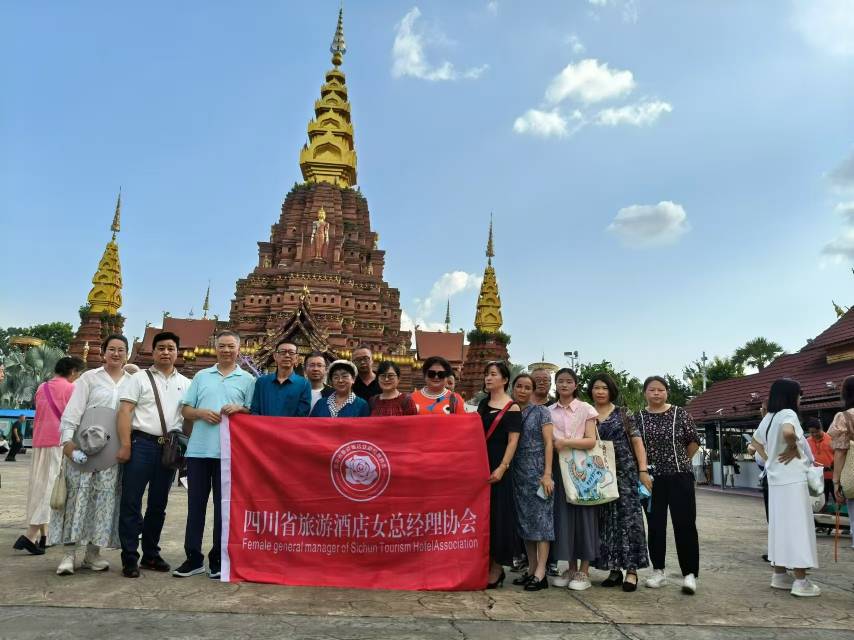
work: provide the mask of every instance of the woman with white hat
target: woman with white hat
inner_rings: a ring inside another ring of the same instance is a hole
[[[333,393],[317,402],[311,412],[310,417],[366,417],[370,415],[370,411],[368,403],[353,392],[352,388],[358,374],[356,366],[352,362],[345,360],[335,360],[328,369],[328,383],[335,389]]]
[[[67,495],[64,508],[52,511],[48,536],[48,544],[65,546],[65,554],[57,569],[57,575],[69,575],[74,573],[76,561],[82,550],[81,568],[103,571],[109,568],[109,563],[99,555],[101,547],[119,548],[118,530],[120,469],[116,456],[119,446],[115,422],[115,412],[119,403],[119,385],[130,377],[123,369],[128,353],[127,339],[123,335],[114,334],[107,337],[102,344],[102,355],[104,366],[84,372],[77,381],[60,423],[63,452],[66,457],[65,475]]]

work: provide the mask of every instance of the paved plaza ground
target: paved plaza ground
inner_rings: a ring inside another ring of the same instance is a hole
[[[352,639],[390,638],[529,639],[587,638],[591,640],[671,638],[854,639],[854,555],[849,537],[841,541],[838,564],[833,561],[833,539],[819,535],[820,569],[812,575],[823,591],[821,598],[799,599],[769,587],[770,567],[761,560],[766,534],[761,498],[698,491],[701,568],[698,594],[682,596],[672,537],[669,542],[667,587],[657,590],[640,587],[634,594],[596,586],[582,593],[555,588],[530,594],[508,584],[496,591],[453,593],[286,587],[256,584],[222,584],[200,576],[184,580],[145,571],[137,581],[121,577],[118,551],[106,552],[112,569],[102,575],[82,570],[70,578],[54,575],[62,550],[54,548],[38,558],[12,549],[12,543],[22,533],[30,456],[22,455],[17,463],[0,462],[0,638],[126,638],[130,640],[145,638],[297,638]],[[175,565],[181,563],[187,492],[176,486],[172,492],[163,541],[163,557]],[[594,585],[606,574],[594,572]]]

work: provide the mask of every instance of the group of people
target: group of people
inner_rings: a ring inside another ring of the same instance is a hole
[[[381,361],[375,369],[370,348],[363,345],[353,351],[351,360],[327,361],[322,352],[309,353],[302,362],[304,377],[296,372],[299,357],[296,345],[284,339],[273,350],[276,371],[256,378],[239,366],[240,336],[225,330],[215,338],[216,365],[198,372],[191,382],[174,368],[181,342],[176,334],[162,331],[153,337],[153,367],[131,374],[125,370],[128,346],[125,336],[109,335],[102,344],[104,366],[88,371],[78,358],[63,358],[56,364],[56,376],[39,387],[35,397],[34,451],[27,510],[29,528],[13,546],[40,556],[48,545],[63,545],[65,551],[56,573],[69,576],[78,566],[98,571],[109,568],[99,549],[121,547],[122,575],[135,579],[143,569],[185,577],[206,573],[215,580],[220,577],[221,502],[219,429],[224,417],[239,413],[287,417],[345,417],[465,414],[464,399],[453,390],[455,379],[451,366],[443,357],[428,357],[423,364],[424,385],[410,393],[399,390],[401,371],[395,362]],[[500,588],[515,557],[525,554],[528,569],[512,582],[531,592],[558,585],[581,591],[591,587],[590,566],[610,572],[600,585],[632,592],[638,587],[638,570],[653,565],[645,586],[658,589],[669,582],[665,572],[667,521],[670,512],[684,594],[695,594],[700,568],[692,458],[701,444],[693,420],[684,409],[668,403],[668,382],[653,375],[642,384],[647,406],[630,416],[619,404],[620,391],[609,373],[594,373],[584,390],[591,403],[579,399],[578,377],[571,368],[559,369],[555,376],[556,398],[550,398],[551,374],[543,368],[512,377],[505,361],[488,363],[483,380],[485,396],[476,409],[482,421],[490,473],[490,560],[488,588]],[[803,466],[788,464],[805,453],[796,412],[799,387],[792,381],[778,381],[772,386],[767,415],[754,435],[755,450],[766,463],[770,496],[768,557],[774,564],[773,586],[789,585],[794,595],[818,595],[818,588],[806,579],[806,570],[816,566],[814,530],[809,537],[800,506],[809,509]],[[618,499],[596,507],[568,502],[560,466],[568,451],[593,449],[601,439],[613,442]],[[161,557],[159,542],[175,471],[162,463],[162,450],[170,431],[189,436],[186,452],[188,503],[184,543],[185,559],[175,570]],[[838,415],[831,432],[836,459],[833,473],[837,484],[854,422],[854,376],[842,386],[846,411]],[[116,412],[116,449],[98,445],[84,416],[98,408]],[[206,511],[211,491],[214,509],[212,540],[205,570],[204,538]],[[56,476],[65,484],[65,503],[50,507]],[[780,532],[804,524],[801,539]],[[141,501],[147,488],[148,498],[144,515]]]

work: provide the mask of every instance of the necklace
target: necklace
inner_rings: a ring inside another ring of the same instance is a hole
[[[435,400],[443,398],[447,390],[443,390],[436,394],[432,393],[428,391],[427,387],[423,387],[421,390],[422,395],[429,399]]]

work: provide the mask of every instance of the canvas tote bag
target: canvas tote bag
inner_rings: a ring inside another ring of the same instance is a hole
[[[596,506],[617,500],[619,496],[616,473],[614,442],[601,439],[596,427],[596,444],[590,450],[574,449],[565,449],[559,452],[559,465],[567,502],[581,506]]]

